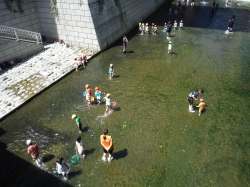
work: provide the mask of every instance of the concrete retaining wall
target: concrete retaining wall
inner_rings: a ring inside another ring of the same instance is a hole
[[[24,12],[23,14],[10,12],[6,7],[5,3],[4,2],[0,2],[0,25],[22,29],[41,33],[41,28],[39,22],[39,20],[37,14],[36,4],[31,1],[27,0],[23,0],[23,8]],[[42,50],[44,46],[31,43],[28,43],[12,41],[0,39],[0,62],[7,60],[13,59],[19,57],[26,57],[35,53]],[[16,5],[14,8],[17,9]]]
[[[79,46],[91,49],[95,52],[103,50],[125,34],[162,5],[165,0],[55,0],[55,13],[51,14],[51,0],[35,0],[31,1],[27,0],[23,0],[23,5],[24,13],[11,13],[6,7],[5,3],[0,3],[0,24],[6,26],[38,32],[47,38],[63,40],[71,45]],[[12,41],[6,41],[0,40],[0,61],[7,60],[17,57],[23,57],[41,50],[43,46],[34,44],[20,43]]]

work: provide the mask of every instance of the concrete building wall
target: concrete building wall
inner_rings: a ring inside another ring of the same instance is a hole
[[[39,20],[37,14],[36,4],[32,1],[27,0],[23,0],[23,2],[22,6],[24,11],[23,14],[19,13],[20,12],[14,13],[9,11],[6,7],[5,3],[2,0],[0,3],[0,25],[16,28],[26,30],[37,32],[41,32],[41,26],[40,28]],[[0,62],[7,60],[13,59],[19,57],[23,58],[33,54],[43,49],[43,47],[44,46],[31,43],[19,42],[0,39]],[[14,4],[13,9],[14,7],[17,11],[17,6]]]
[[[23,14],[10,12],[6,7],[5,2],[0,2],[0,24],[6,26],[42,33],[48,40],[55,39],[63,40],[71,45],[81,46],[87,48],[97,51],[103,50],[125,34],[162,5],[165,0],[56,0],[54,5],[51,0],[23,0],[22,6],[24,10]],[[22,42],[8,41],[0,40],[0,62],[18,57],[23,57],[39,51],[43,49],[42,45],[24,43]],[[53,6],[55,6],[54,13],[51,12]]]
[[[38,14],[42,30],[42,35],[51,38],[62,39],[71,44],[93,49],[95,51],[99,51],[104,49],[137,25],[141,21],[155,11],[159,6],[163,4],[164,0],[69,0],[57,0],[55,5],[56,7],[56,14],[51,14],[50,0],[35,0],[37,6]]]

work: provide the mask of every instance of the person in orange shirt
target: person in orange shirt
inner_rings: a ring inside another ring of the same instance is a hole
[[[113,158],[112,155],[114,148],[113,141],[112,143],[112,138],[109,134],[108,136],[108,129],[104,129],[103,132],[104,133],[100,136],[100,140],[101,144],[103,147],[104,152],[102,158],[103,161],[106,162],[106,156],[108,152],[109,155],[107,159],[110,163]]]
[[[204,99],[202,98],[201,97],[199,105],[195,107],[198,107],[199,109],[199,116],[200,116],[202,111],[205,107]]]

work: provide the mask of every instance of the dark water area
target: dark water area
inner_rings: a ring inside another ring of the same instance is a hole
[[[171,30],[171,40],[173,44],[172,54],[167,53],[168,40],[166,38],[166,33],[162,32],[164,21],[179,19],[173,14],[178,2],[172,2],[172,15],[168,14],[168,7],[167,3],[143,22],[155,22],[158,26],[158,35],[138,35],[137,28],[128,34],[129,42],[126,54],[122,54],[122,41],[118,41],[108,49],[93,58],[85,69],[71,74],[50,88],[0,123],[1,172],[0,179],[4,186],[154,186],[250,186],[250,149],[250,125],[249,121],[250,103],[250,67],[249,62],[250,54],[249,19],[250,2],[243,2],[239,7],[235,3],[230,7],[225,7],[223,1],[219,1],[219,7],[211,19],[212,1],[205,5],[200,5],[198,1],[194,7],[187,6],[181,15],[184,22],[184,30]],[[113,114],[104,117],[105,104],[98,105],[94,104],[90,107],[86,107],[85,98],[81,95],[87,83],[93,88],[98,85],[103,93],[111,93],[111,100],[117,102]],[[75,123],[71,118],[71,114],[76,114],[82,119],[84,131],[81,135],[85,148],[86,158],[75,164],[70,163],[70,159],[75,153],[74,147],[76,138],[80,135]],[[101,159],[103,152],[99,138],[104,128],[108,128],[115,146],[112,163],[104,163]],[[206,105],[204,113],[199,117],[197,109],[194,113],[189,113],[187,97],[190,92],[203,87],[204,93],[199,96],[204,98]],[[29,138],[39,145],[45,166],[38,168],[27,153],[25,141]],[[70,166],[69,181],[65,184],[61,178],[52,174],[55,167],[55,161],[61,155]],[[233,14],[237,15],[233,33],[225,34],[228,20]],[[114,64],[115,76],[111,81],[108,77],[108,68],[110,63]]]

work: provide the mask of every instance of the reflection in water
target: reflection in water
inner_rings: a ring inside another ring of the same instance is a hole
[[[239,7],[234,6],[230,8],[222,6],[225,1],[218,1],[220,5],[212,20],[210,19],[212,0],[209,4],[201,6],[188,6],[181,15],[184,21],[184,30],[172,30],[171,35],[171,40],[174,44],[172,51],[174,55],[167,54],[167,46],[166,33],[161,32],[156,36],[149,35],[141,36],[135,34],[139,31],[132,31],[129,35],[128,53],[122,55],[122,42],[118,41],[112,47],[90,61],[85,70],[73,73],[48,90],[6,119],[1,122],[1,127],[7,131],[0,137],[0,141],[7,145],[7,154],[14,154],[33,164],[26,150],[25,140],[29,138],[39,145],[46,166],[40,170],[51,173],[55,165],[55,159],[61,155],[70,166],[70,171],[68,184],[74,186],[205,186],[249,186],[249,165],[247,161],[249,157],[249,109],[248,105],[249,95],[249,49],[250,45],[249,32],[249,5],[245,2]],[[86,107],[85,98],[81,95],[87,82],[92,87],[98,86],[104,93],[111,93],[112,99],[118,103],[113,114],[104,117],[105,104]],[[70,119],[73,112],[80,117],[86,130],[82,133],[82,137],[86,152],[86,158],[81,160],[76,164],[71,164],[70,159],[75,153],[74,147],[76,138],[79,134],[75,122]],[[108,128],[115,144],[114,159],[110,164],[101,162],[102,150],[99,138],[103,128]],[[197,111],[193,113],[188,113],[188,103],[186,99],[189,92],[202,87],[206,91],[201,95],[205,100],[206,110],[200,118]],[[166,4],[157,12],[148,18],[145,22],[157,24],[159,31],[163,29],[163,24],[169,20],[173,21],[178,18],[173,14],[167,15],[168,8]],[[237,15],[233,34],[225,35],[228,20],[233,14]],[[108,68],[110,63],[114,64],[117,76],[109,81],[108,74]],[[34,165],[23,172],[24,177],[29,177],[37,169]],[[18,170],[23,170],[21,165]],[[176,5],[174,1],[173,10]]]

